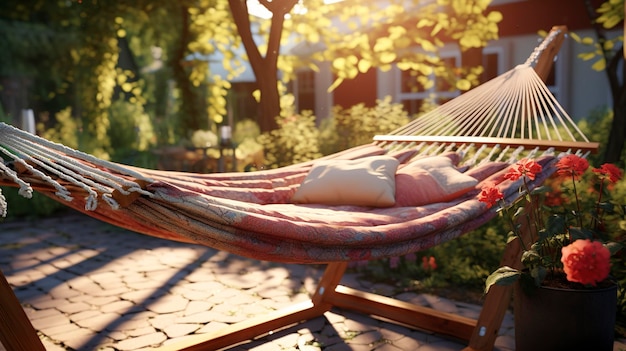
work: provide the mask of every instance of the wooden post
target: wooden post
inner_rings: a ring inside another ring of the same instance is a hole
[[[14,351],[46,351],[35,330],[1,270],[0,273],[0,341],[7,350]]]

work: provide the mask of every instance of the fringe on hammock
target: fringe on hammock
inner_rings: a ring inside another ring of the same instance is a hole
[[[151,193],[142,189],[142,184],[151,183],[152,179],[121,165],[103,160],[82,152],[26,132],[4,123],[0,123],[0,154],[7,158],[10,162],[0,163],[0,176],[13,182],[19,186],[18,194],[31,199],[33,191],[32,185],[19,178],[18,173],[27,172],[56,189],[55,195],[66,201],[72,201],[72,192],[65,186],[59,183],[58,179],[62,180],[87,192],[86,210],[95,210],[100,198],[114,209],[119,208],[119,203],[112,197],[116,191],[125,196],[133,192],[152,197]],[[0,191],[0,215],[6,216],[7,205],[5,198]]]

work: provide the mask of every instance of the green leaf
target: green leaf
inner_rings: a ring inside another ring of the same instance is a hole
[[[623,245],[619,243],[615,242],[610,242],[605,244],[606,245],[604,246],[608,248],[611,255],[613,255],[615,254],[622,249]]]
[[[471,83],[466,79],[459,79],[461,80],[457,81],[456,86],[458,90],[465,91],[469,90],[471,87]]]
[[[522,256],[521,261],[525,266],[532,266],[541,262],[541,257],[536,251],[532,250],[528,250],[528,251],[523,252]]]
[[[592,65],[592,69],[596,71],[603,71],[606,67],[606,62],[604,58],[601,58],[601,59],[597,61]]]
[[[494,284],[502,286],[507,286],[511,285],[519,279],[521,272],[515,269],[508,266],[504,266],[499,268],[490,275],[486,280],[485,293],[488,293],[489,290]]]
[[[596,57],[596,53],[594,52],[588,52],[586,53],[582,53],[578,54],[578,57],[584,61],[588,61]]]
[[[536,195],[540,194],[549,193],[552,191],[552,187],[551,186],[543,185],[538,187],[537,187],[531,191],[531,195]]]
[[[566,227],[566,220],[564,216],[554,214],[550,216],[547,220],[546,225],[546,237],[553,236],[558,233],[562,233]]]
[[[581,239],[591,239],[593,238],[593,234],[589,229],[583,228],[572,227],[568,229],[573,242],[574,241]]]

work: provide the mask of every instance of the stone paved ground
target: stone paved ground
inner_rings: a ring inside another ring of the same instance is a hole
[[[146,350],[172,342],[191,334],[213,331],[226,325],[306,299],[313,290],[323,267],[260,262],[204,247],[167,241],[125,231],[94,220],[75,212],[41,220],[0,222],[0,266],[44,343],[48,351],[73,350],[92,350],[113,351]],[[460,350],[465,346],[460,343],[431,334],[412,330],[348,311],[333,310],[321,317],[245,344],[234,347],[229,350],[306,350],[449,351]],[[401,293],[397,298],[472,317],[477,316],[480,307],[423,294]],[[387,295],[395,293],[393,287],[385,285],[373,285],[348,273],[342,284]],[[495,349],[505,351],[514,349],[512,317],[507,315]]]

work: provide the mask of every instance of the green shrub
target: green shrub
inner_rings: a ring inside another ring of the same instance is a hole
[[[6,218],[10,219],[19,218],[37,218],[49,216],[67,209],[64,205],[42,194],[34,192],[32,198],[30,199],[25,198],[18,194],[18,189],[11,187],[0,187],[1,193],[5,198],[8,205],[7,214]]]
[[[315,159],[321,156],[319,149],[319,131],[315,124],[315,117],[311,111],[304,111],[300,114],[295,113],[293,107],[293,96],[285,96],[282,100],[283,107],[280,116],[276,118],[277,123],[279,128],[263,134],[259,136],[258,141],[263,146],[265,154],[266,167],[271,168],[276,168]]]
[[[454,240],[449,241],[407,257],[386,259],[382,260],[370,261],[366,266],[362,266],[360,270],[365,276],[374,280],[392,282],[404,290],[409,289],[442,289],[452,288],[471,291],[478,295],[483,291],[485,280],[490,273],[498,267],[504,250],[508,231],[504,230],[504,222],[498,217],[479,229],[468,233]],[[430,267],[425,269],[423,260],[432,258],[436,264],[436,268]]]
[[[145,112],[141,106],[122,100],[117,100],[110,105],[109,112],[109,116],[110,126],[108,134],[111,145],[111,158],[113,161],[140,166],[146,167],[157,164],[148,151],[156,144],[156,138],[150,118]]]
[[[358,104],[346,109],[339,106],[334,107],[329,121],[325,121],[321,124],[320,143],[322,146],[323,154],[330,154],[347,149],[352,147],[371,143],[374,136],[380,134],[386,134],[398,128],[407,124],[410,120],[408,113],[404,110],[402,104],[392,103],[390,96],[382,100],[377,100],[375,107],[367,107],[363,104]]]

